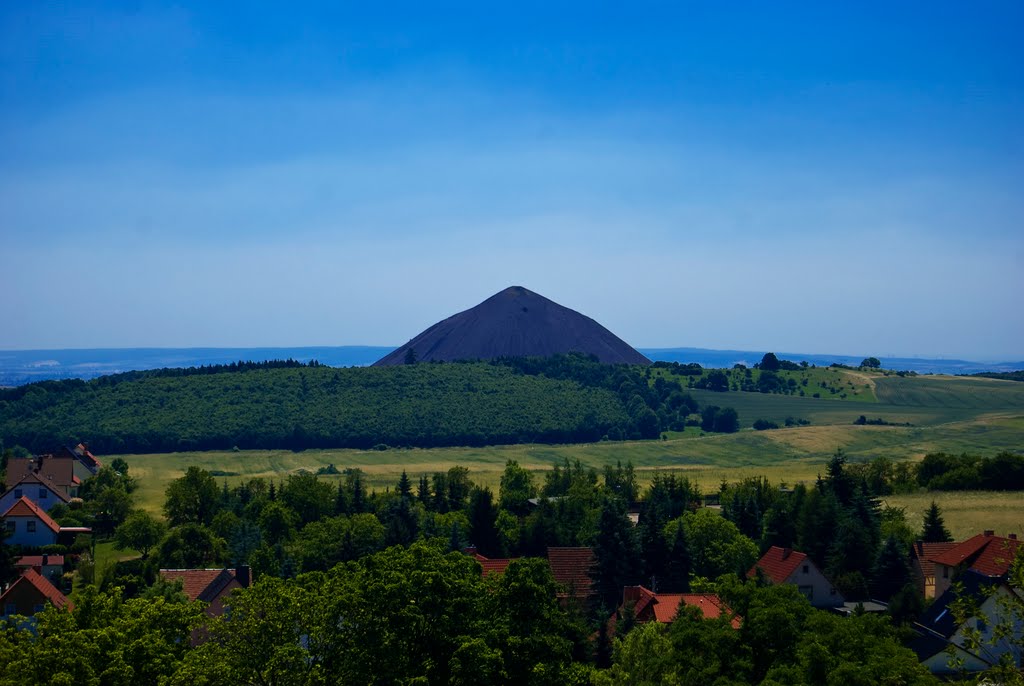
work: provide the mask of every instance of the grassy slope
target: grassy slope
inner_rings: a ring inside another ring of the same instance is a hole
[[[908,523],[918,528],[923,521],[924,514],[933,500],[942,508],[944,521],[955,539],[962,540],[985,530],[993,530],[1002,537],[1012,532],[1024,537],[1024,497],[1019,493],[970,491],[964,492],[921,493],[908,495],[890,496],[884,499],[884,504],[905,507]]]

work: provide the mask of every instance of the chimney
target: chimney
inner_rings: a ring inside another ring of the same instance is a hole
[[[42,557],[41,566],[47,566],[48,562],[48,554],[43,554]]]
[[[985,530],[982,534],[986,537],[993,537],[995,534],[994,530]]]
[[[249,588],[251,572],[249,565],[237,565],[235,569],[235,577],[239,584],[244,588]]]
[[[1008,538],[1012,540],[1017,540],[1017,534],[1015,533],[1010,533],[1009,535],[1008,533]]]
[[[791,548],[785,547],[787,548],[783,548],[782,555],[782,560],[786,560],[790,556],[792,552]]]

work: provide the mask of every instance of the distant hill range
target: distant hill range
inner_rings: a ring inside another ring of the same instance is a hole
[[[138,370],[192,367],[241,361],[258,361],[290,359],[306,362],[314,359],[333,367],[368,366],[397,349],[391,346],[336,346],[332,347],[258,348],[137,348],[0,351],[0,386],[16,386],[37,381],[75,378],[90,379],[106,375]],[[705,367],[724,368],[738,363],[749,365],[759,361],[766,351],[719,350],[699,348],[639,348],[638,352],[651,360],[686,363],[695,362]],[[987,372],[1010,372],[1024,369],[1024,361],[991,363],[944,359],[879,357],[884,368],[938,374],[973,374]],[[864,357],[840,355],[776,352],[780,358],[823,366],[835,363],[857,366]]]
[[[520,286],[514,286],[505,289],[472,308],[456,314],[435,324],[375,363],[375,366],[397,365],[413,360],[427,362],[448,362],[462,360],[489,360],[502,357],[543,357],[572,352],[592,354],[604,364],[649,364],[650,360],[594,320]]]

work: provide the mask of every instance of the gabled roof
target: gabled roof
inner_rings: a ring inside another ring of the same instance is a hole
[[[200,600],[206,602],[211,602],[221,595],[224,591],[235,579],[235,573],[233,569],[160,569],[160,575],[166,580],[171,581],[178,580],[182,581],[184,594],[191,600]]]
[[[748,578],[755,577],[759,568],[762,573],[775,584],[783,584],[807,558],[806,554],[794,551],[789,548],[784,548],[777,546],[772,546],[755,564],[747,573]]]
[[[71,449],[74,455],[87,466],[96,471],[100,469],[101,463],[88,449],[87,445],[83,443],[79,443],[78,445]]]
[[[657,604],[653,607],[657,621],[665,623],[672,621],[679,611],[680,605],[684,605],[698,608],[706,619],[716,619],[724,615],[730,618],[730,623],[733,627],[738,629],[741,624],[740,618],[715,594],[656,594]]]
[[[20,584],[28,584],[35,588],[43,597],[54,605],[59,608],[72,607],[67,598],[50,582],[32,569],[29,568],[24,570],[20,578],[15,581],[0,597],[0,607],[4,604],[6,597]]]
[[[503,574],[507,568],[509,564],[518,558],[488,558],[478,553],[473,553],[473,558],[482,566],[482,576],[486,577],[492,574]]]
[[[740,618],[715,594],[688,593],[684,594],[665,594],[655,593],[642,586],[624,588],[623,605],[630,601],[634,602],[633,612],[639,619],[649,607],[656,622],[663,623],[670,623],[676,618],[681,605],[697,607],[706,619],[716,619],[724,615],[730,618],[730,623],[735,629],[741,626]]]
[[[548,547],[547,556],[555,581],[567,587],[570,592],[580,597],[585,597],[590,595],[592,584],[590,573],[595,561],[593,549],[589,547]]]
[[[954,567],[965,564],[970,568],[986,576],[996,577],[1004,575],[1012,564],[1017,550],[1021,543],[1019,540],[995,536],[989,532],[985,532],[960,543],[932,558],[934,563]]]
[[[1000,577],[1008,572],[1014,561],[1021,544],[1020,540],[1005,538],[997,538],[989,543],[971,565],[970,569],[990,577]]]
[[[959,544],[955,542],[942,542],[928,543],[917,541],[912,547],[911,555],[913,559],[916,559],[924,577],[932,577],[935,573],[933,559]]]
[[[60,532],[60,526],[44,511],[36,504],[23,495],[1,516],[5,518],[14,516],[19,517],[34,517],[39,519],[44,525],[55,533]]]
[[[38,474],[31,472],[22,477],[21,479],[9,488],[7,493],[19,487],[23,488],[27,485],[35,485],[45,487],[59,499],[66,503],[71,500],[61,489],[57,488],[50,482],[45,481],[39,478]]]
[[[15,563],[15,567],[40,567],[44,566],[42,555],[32,555],[30,556],[21,556]],[[63,566],[66,558],[62,555],[48,555],[45,566]]]

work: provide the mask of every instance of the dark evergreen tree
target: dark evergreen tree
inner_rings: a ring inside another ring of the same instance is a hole
[[[905,586],[911,581],[911,571],[906,552],[902,550],[895,537],[889,536],[881,548],[872,575],[871,589],[873,598],[887,602]]]
[[[846,470],[846,455],[840,448],[832,457],[827,466],[827,476],[824,483],[832,492],[843,507],[850,506],[856,491],[856,484],[854,479]]]
[[[344,482],[339,481],[335,500],[335,506],[334,510],[336,515],[344,515],[349,513],[349,501]]]
[[[418,483],[417,498],[423,505],[426,509],[430,510],[432,503],[428,477],[426,475],[422,475],[419,479]]]
[[[763,531],[760,541],[760,550],[765,551],[772,546],[777,546],[785,548],[793,548],[796,541],[796,522],[788,502],[780,501],[771,507],[766,513],[763,519]]]
[[[841,509],[835,495],[821,486],[817,486],[808,490],[802,506],[798,523],[798,543],[801,550],[809,555],[820,568],[825,567],[830,547],[835,538],[841,515]]]
[[[361,471],[357,470],[353,470],[351,474],[351,485],[350,514],[359,514],[367,511],[366,495],[362,483]]]
[[[411,481],[408,476],[406,471],[403,469],[398,485],[398,490],[400,497],[404,500],[410,499],[412,495],[411,486]]]
[[[690,578],[692,566],[689,546],[684,527],[680,524],[676,528],[669,554],[668,572],[666,582],[662,587],[664,592],[679,593],[686,593],[690,591]]]
[[[447,475],[442,472],[437,472],[432,476],[433,492],[433,511],[443,514],[449,512]]]
[[[640,542],[644,565],[643,572],[643,581],[650,589],[656,592],[665,590],[665,578],[668,574],[669,548],[663,533],[665,522],[660,516],[658,509],[652,508],[641,520],[639,528],[640,536]]]
[[[503,555],[496,525],[498,510],[494,504],[493,493],[487,488],[474,487],[470,494],[469,501],[469,534],[470,544],[476,547],[481,554],[487,557],[499,557]]]
[[[636,584],[638,573],[636,562],[639,558],[639,552],[632,525],[627,516],[625,506],[621,499],[614,497],[606,497],[603,503],[593,546],[595,561],[593,572],[594,588],[599,600],[600,617],[607,617],[620,601],[623,586]]]
[[[945,525],[940,509],[934,500],[931,504],[924,516],[923,528],[921,539],[924,542],[952,542],[953,538]]]

